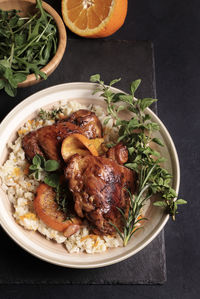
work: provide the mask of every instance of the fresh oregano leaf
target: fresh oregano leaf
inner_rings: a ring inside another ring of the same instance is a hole
[[[157,144],[161,146],[165,146],[164,145],[161,139],[159,138],[153,138],[152,141]]]
[[[111,86],[115,84],[121,80],[121,78],[117,78],[119,79],[115,79],[111,81],[109,85]]]
[[[45,183],[50,186],[54,188],[55,188],[59,185],[60,177],[57,173],[50,173],[46,174],[46,175],[44,179],[44,183]]]
[[[149,98],[145,98],[141,100],[140,104],[140,108],[143,112],[144,110],[144,109],[148,107],[152,104],[158,100],[156,99]]]
[[[133,81],[131,84],[131,93],[133,96],[139,86],[141,82],[141,79],[140,79]]]
[[[58,162],[55,160],[48,160],[45,162],[44,169],[45,171],[50,172],[58,170],[60,166]]]
[[[94,74],[96,75],[92,75],[90,78],[90,81],[94,83],[97,82],[101,81],[100,80],[100,75],[98,74]]]
[[[182,199],[179,199],[175,201],[175,203],[180,205],[181,204],[187,204],[187,201],[186,201]]]
[[[157,201],[153,203],[154,206],[163,207],[167,207],[167,203],[164,201]]]
[[[40,166],[41,164],[41,156],[37,154],[33,157],[32,162],[33,164],[37,166]]]

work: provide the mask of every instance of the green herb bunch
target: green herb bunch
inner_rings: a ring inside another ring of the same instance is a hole
[[[120,212],[124,221],[124,229],[122,233],[115,227],[123,240],[125,245],[136,230],[134,226],[138,223],[138,219],[145,201],[155,194],[160,194],[160,200],[153,203],[155,204],[153,205],[165,208],[166,212],[170,214],[174,221],[177,211],[178,204],[184,204],[187,202],[182,199],[174,200],[177,196],[176,192],[171,186],[171,181],[172,177],[167,170],[160,166],[165,160],[158,151],[155,150],[149,145],[153,143],[159,146],[164,146],[161,139],[153,137],[153,132],[160,130],[159,129],[159,125],[151,120],[150,115],[144,110],[153,103],[157,101],[157,99],[148,98],[140,99],[135,99],[134,95],[142,80],[133,81],[130,88],[130,94],[120,93],[114,93],[110,87],[121,80],[119,79],[112,80],[109,85],[105,85],[101,79],[99,73],[90,77],[90,81],[98,84],[94,92],[94,93],[99,92],[104,99],[107,105],[108,118],[105,121],[105,125],[112,118],[114,121],[114,126],[119,127],[119,137],[117,142],[123,142],[123,144],[127,146],[129,154],[128,162],[125,166],[135,171],[138,177],[137,193],[131,196],[130,207],[128,215],[126,218],[124,211],[119,209]],[[124,120],[120,118],[119,113],[123,110],[127,110],[133,113],[133,117],[129,120]]]
[[[39,70],[49,62],[56,52],[57,46],[57,29],[53,18],[42,9],[42,0],[36,0],[36,6],[37,10],[34,15],[25,17],[20,17],[19,12],[15,10],[7,11],[0,10],[0,89],[4,89],[6,93],[12,97],[16,95],[17,87],[18,83],[24,82],[29,74],[34,73],[37,79],[42,76],[43,80],[47,78],[46,74]]]
[[[58,184],[59,186],[59,181],[60,175],[58,171],[60,167],[59,163],[55,160],[47,160],[42,156],[38,154],[37,154],[33,157],[32,164],[29,168],[31,174],[33,174],[34,178],[37,180],[41,180],[42,177],[44,177],[44,183],[45,183],[52,187],[57,188]]]

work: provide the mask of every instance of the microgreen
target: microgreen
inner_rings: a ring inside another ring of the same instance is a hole
[[[138,177],[138,182],[137,191],[135,195],[130,194],[130,209],[129,207],[128,217],[123,210],[118,208],[124,222],[123,230],[121,231],[112,223],[109,224],[113,225],[120,236],[123,240],[125,246],[131,237],[138,229],[136,225],[141,218],[137,218],[142,215],[140,215],[142,207],[149,198],[154,194],[160,194],[160,200],[153,203],[154,205],[160,207],[165,208],[166,212],[170,214],[175,221],[178,205],[187,203],[186,201],[181,199],[175,200],[177,196],[176,192],[171,186],[171,174],[165,169],[161,167],[160,163],[166,159],[160,156],[160,152],[151,148],[149,144],[155,143],[159,146],[164,146],[163,141],[159,138],[153,136],[153,132],[159,130],[159,125],[151,120],[151,117],[145,109],[158,100],[150,98],[138,99],[135,98],[135,93],[141,83],[140,79],[132,82],[130,88],[130,94],[122,93],[114,93],[110,87],[121,79],[112,80],[109,85],[105,85],[101,79],[99,73],[90,77],[90,81],[97,84],[94,93],[99,92],[104,99],[107,105],[107,112],[108,116],[105,121],[104,125],[112,118],[114,121],[114,126],[119,128],[119,136],[117,142],[122,142],[127,146],[129,154],[129,158],[125,166],[135,171]],[[120,118],[119,113],[123,110],[127,110],[133,113],[133,117],[129,120],[124,120]]]
[[[20,18],[19,11],[14,10],[6,11],[0,10],[0,89],[4,89],[9,96],[14,97],[16,94],[18,84],[26,80],[28,74],[34,73],[38,80],[40,76],[44,79],[47,78],[46,74],[40,70],[44,66],[45,66],[55,53],[57,48],[57,29],[53,19],[49,14],[45,12],[42,6],[42,0],[36,0],[36,5],[37,11],[33,16],[21,17]]]

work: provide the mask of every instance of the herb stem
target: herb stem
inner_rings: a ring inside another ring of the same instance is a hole
[[[11,48],[11,53],[9,59],[10,67],[12,67],[13,58],[14,54],[14,50],[15,46],[13,42]]]
[[[39,41],[44,34],[48,27],[50,23],[51,19],[50,19],[44,29],[41,33],[39,37],[37,38],[36,42],[40,42]]]
[[[149,178],[156,166],[156,164],[154,164],[150,169],[145,178],[142,184],[141,189],[143,189]]]
[[[19,20],[27,20],[27,19],[29,20],[17,29],[14,31],[13,32],[14,34],[20,31],[32,22],[39,14],[39,12],[38,12],[30,18],[29,17],[19,18]]]

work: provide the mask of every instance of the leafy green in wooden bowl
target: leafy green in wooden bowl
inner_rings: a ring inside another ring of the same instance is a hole
[[[18,85],[26,80],[28,75],[35,74],[36,80],[48,78],[46,72],[42,71],[41,69],[48,64],[50,60],[54,57],[58,47],[58,30],[53,16],[45,11],[42,5],[42,0],[36,0],[36,4],[33,7],[32,13],[24,17],[19,10],[0,10],[0,89],[4,89],[7,94],[13,97],[16,93]]]

